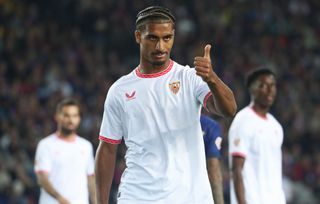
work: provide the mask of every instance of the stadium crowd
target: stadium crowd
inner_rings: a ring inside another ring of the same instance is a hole
[[[173,59],[183,64],[192,65],[194,56],[202,52],[203,45],[208,42],[213,44],[212,56],[215,63],[215,70],[234,91],[239,109],[248,103],[249,97],[246,93],[244,85],[244,73],[252,68],[263,65],[273,68],[278,76],[278,96],[272,112],[284,127],[283,162],[283,170],[288,204],[298,204],[319,203],[320,195],[320,129],[320,15],[320,2],[316,0],[264,1],[236,0],[198,1],[192,0],[184,1],[154,0],[149,2],[124,0],[113,1],[105,0],[66,0],[62,1],[20,0],[0,0],[0,203],[32,204],[37,203],[39,192],[33,168],[35,150],[37,142],[55,129],[53,116],[57,102],[66,97],[74,97],[82,103],[82,123],[78,134],[92,141],[93,145],[97,148],[99,130],[105,96],[109,86],[122,75],[128,73],[139,64],[139,49],[134,40],[134,25],[136,12],[150,4],[167,5],[177,17],[175,45],[172,53]],[[223,158],[224,163],[223,170],[225,181],[225,196],[228,201],[229,172],[227,164],[227,131],[232,119],[218,119],[224,127]],[[121,146],[113,187],[115,193],[125,164],[123,158],[126,149]]]

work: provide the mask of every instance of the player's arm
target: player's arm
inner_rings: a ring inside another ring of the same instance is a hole
[[[223,189],[222,176],[220,167],[220,163],[219,159],[215,157],[212,157],[207,159],[207,169],[210,183],[213,197],[214,199],[214,203],[217,204],[224,204],[223,193]]]
[[[245,204],[245,190],[243,181],[242,172],[245,160],[243,157],[237,156],[233,156],[232,159],[232,166],[233,180],[236,197],[237,198],[238,204]]]
[[[113,178],[116,160],[117,149],[118,145],[116,144],[112,144],[102,141],[100,141],[97,151],[96,155],[95,166],[96,187],[97,203],[100,204],[108,204],[109,202],[109,197]]]
[[[37,179],[37,181],[40,186],[49,194],[59,202],[59,204],[70,204],[70,202],[61,195],[58,192],[53,186],[49,180],[48,177],[48,173],[42,172],[38,172],[36,173]]]
[[[220,115],[225,117],[229,117],[233,116],[236,112],[237,107],[233,92],[231,90],[216,74],[213,70],[211,60],[210,53],[211,45],[206,45],[205,52],[203,57],[195,57],[194,63],[196,72],[196,74],[202,78],[208,85],[213,95],[208,99],[206,108],[211,112],[216,113]]]
[[[91,204],[96,204],[96,197],[95,182],[95,176],[93,175],[88,175],[88,184],[89,196]]]

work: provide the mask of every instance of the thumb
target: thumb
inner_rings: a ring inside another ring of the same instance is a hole
[[[211,59],[210,55],[211,45],[209,44],[207,44],[204,49],[204,58]]]

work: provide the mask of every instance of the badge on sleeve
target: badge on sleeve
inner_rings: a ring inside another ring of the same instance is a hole
[[[215,144],[219,151],[221,148],[222,138],[221,137],[217,137],[215,141]]]

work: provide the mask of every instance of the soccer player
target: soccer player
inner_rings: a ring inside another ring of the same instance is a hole
[[[263,68],[251,71],[247,76],[246,84],[251,96],[251,103],[236,114],[229,130],[229,144],[230,162],[232,171],[231,192],[231,204],[258,204],[285,204],[285,198],[282,183],[282,158],[281,148],[283,140],[283,131],[282,127],[276,119],[268,111],[273,104],[277,93],[275,74],[269,69]]]
[[[221,155],[220,152],[222,139],[222,135],[221,128],[219,123],[205,115],[201,115],[200,122],[203,133],[203,137],[205,146],[205,153],[207,161],[207,169],[210,183],[213,197],[215,204],[224,204],[223,193],[223,187],[221,171],[220,166],[220,162],[219,160]]]
[[[89,196],[92,204],[96,203],[94,179],[94,164],[93,149],[91,143],[85,139],[77,135],[76,131],[80,123],[80,108],[78,102],[72,99],[65,99],[58,104],[57,106],[55,118],[57,123],[57,131],[43,139],[39,143],[37,147],[35,159],[35,164],[34,168],[37,176],[37,180],[41,188],[41,192],[39,202],[41,204],[89,204]]]
[[[183,66],[170,59],[170,54],[173,44],[175,35],[175,18],[169,10],[163,7],[153,6],[145,9],[138,13],[136,23],[135,40],[140,46],[140,64],[132,72],[116,81],[110,88],[105,101],[103,117],[100,132],[100,142],[97,150],[95,171],[96,175],[97,199],[100,204],[108,203],[109,196],[114,169],[118,144],[124,139],[127,149],[125,157],[127,167],[122,175],[118,193],[118,204],[173,203],[177,204],[196,203],[206,204],[213,203],[209,180],[207,175],[204,148],[200,122],[200,110],[202,105],[211,111],[223,116],[233,116],[236,110],[236,105],[233,93],[214,72],[212,68],[210,54],[210,44],[205,47],[204,55],[194,58],[195,69]]]

